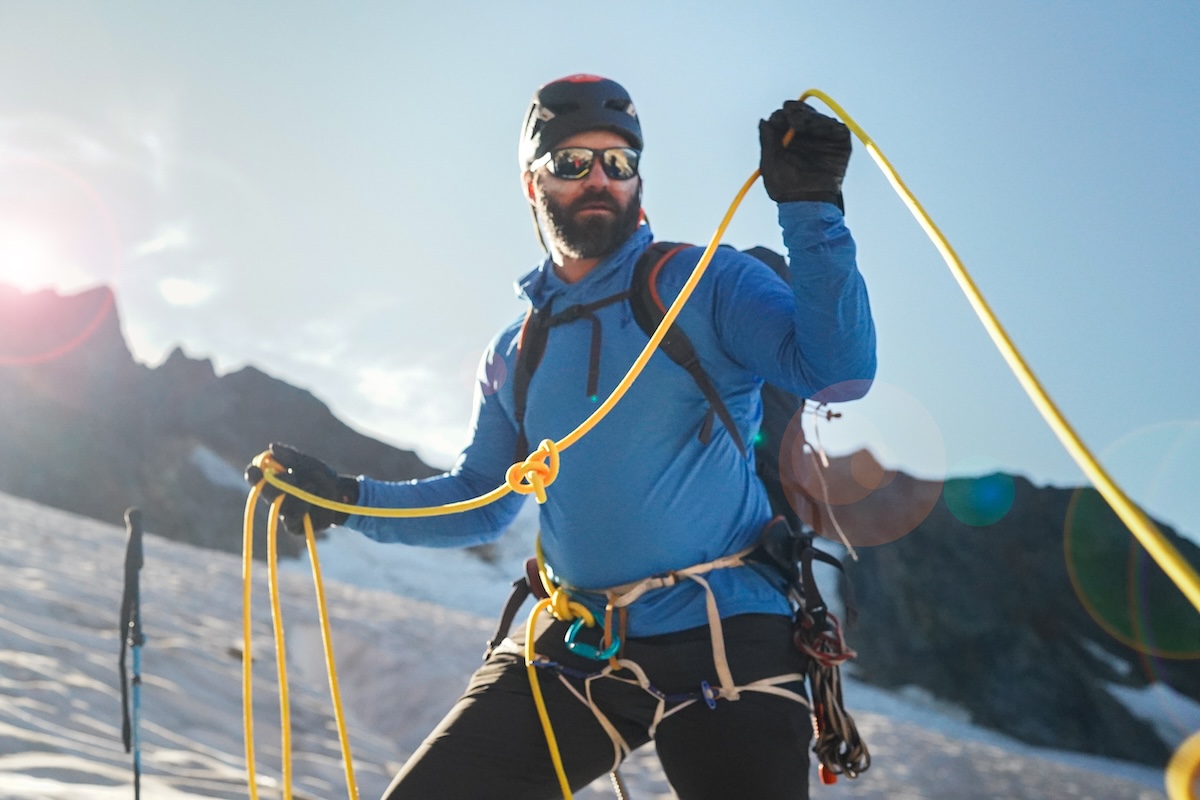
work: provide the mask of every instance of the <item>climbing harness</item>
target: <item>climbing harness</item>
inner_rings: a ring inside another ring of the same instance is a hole
[[[122,706],[122,738],[126,753],[131,753],[134,779],[134,800],[140,799],[141,756],[139,730],[141,675],[141,649],[146,640],[142,630],[140,607],[140,571],[144,564],[143,545],[142,513],[139,508],[131,507],[124,512],[128,536],[124,564],[124,585],[119,621],[120,647],[118,668],[120,679]],[[126,649],[131,653],[132,665],[131,675],[126,663]]]
[[[525,660],[531,691],[564,798],[572,797],[555,736],[539,683],[538,670],[554,672],[566,688],[589,709],[614,746],[614,760],[610,773],[615,786],[620,784],[619,765],[633,750],[593,700],[591,686],[595,680],[609,679],[635,685],[656,699],[656,708],[648,732],[651,739],[664,719],[701,700],[714,709],[718,699],[737,701],[744,692],[758,692],[782,697],[811,708],[807,697],[784,687],[788,684],[804,683],[805,675],[797,672],[760,679],[743,685],[736,684],[728,663],[721,619],[713,591],[704,576],[712,571],[749,566],[748,558],[757,546],[710,561],[601,590],[578,590],[555,584],[550,578],[539,542],[537,548],[537,575],[545,597],[536,604],[526,623]],[[623,632],[626,609],[647,592],[677,585],[690,579],[705,591],[708,626],[718,686],[703,682],[697,691],[670,695],[655,687],[640,664],[620,656],[623,634],[614,632],[614,616]],[[566,637],[567,648],[576,654],[607,664],[593,673],[581,672],[550,660],[536,652],[536,623],[543,610],[559,621],[572,622]],[[590,609],[570,597],[573,592],[605,596],[604,624],[598,623]],[[574,641],[581,627],[601,627],[603,650]],[[582,693],[568,679],[582,681],[584,689]]]
[[[426,508],[387,509],[363,507],[330,501],[295,488],[276,476],[265,452],[255,460],[262,467],[263,481],[251,489],[247,504],[244,544],[244,695],[246,702],[247,757],[252,797],[257,798],[254,776],[250,692],[250,567],[254,507],[265,483],[315,505],[351,514],[393,518],[411,518],[459,513],[486,505],[512,492],[536,495],[539,503],[546,502],[546,490],[558,476],[559,454],[581,439],[617,405],[659,346],[705,272],[735,212],[760,174],[757,169],[738,191],[693,270],[647,344],[610,395],[583,422],[559,441],[544,439],[533,453],[509,467],[504,485],[473,499]],[[1061,443],[1136,538],[1193,605],[1200,611],[1200,575],[1104,470],[1060,412],[1017,350],[971,279],[952,247],[869,136],[838,104],[822,91],[811,89],[799,96],[801,101],[814,97],[830,108],[858,138],[942,256],[992,340],[1028,396]],[[566,800],[572,797],[548,720],[537,679],[532,635],[534,618],[556,601],[549,598],[539,601],[530,617],[526,646],[526,659],[534,698],[546,732],[553,763]],[[1199,733],[1185,742],[1168,766],[1167,783],[1173,793],[1172,800],[1183,800],[1191,791],[1185,787],[1200,767]],[[342,727],[331,647],[326,640],[326,652],[348,776],[351,760]],[[315,545],[310,522],[306,518],[306,536],[315,579],[319,582]],[[279,497],[272,506],[272,525],[277,525]],[[323,597],[317,589],[324,629],[325,614]],[[564,604],[568,613],[579,613],[568,599]],[[822,640],[832,647],[841,637]],[[585,625],[591,612],[575,602],[584,611]],[[274,558],[273,548],[268,544],[268,559]],[[830,691],[840,695],[838,688],[831,686]],[[267,538],[273,542],[270,526]]]

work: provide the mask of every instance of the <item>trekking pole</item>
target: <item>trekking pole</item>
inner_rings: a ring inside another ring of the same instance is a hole
[[[119,662],[122,702],[122,734],[125,751],[132,754],[134,777],[134,799],[140,800],[140,760],[139,723],[141,672],[141,648],[145,640],[141,627],[139,574],[144,562],[142,539],[142,516],[139,507],[130,507],[124,512],[128,536],[124,567],[124,587],[120,613],[119,633],[121,640]],[[132,679],[126,666],[126,648],[132,653]]]

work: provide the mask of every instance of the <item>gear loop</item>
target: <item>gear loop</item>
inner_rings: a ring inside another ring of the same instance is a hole
[[[546,502],[547,496],[545,490],[556,479],[559,469],[559,454],[557,442],[545,438],[531,455],[523,461],[510,466],[505,477],[507,486],[513,491],[520,494],[535,494],[539,504]]]

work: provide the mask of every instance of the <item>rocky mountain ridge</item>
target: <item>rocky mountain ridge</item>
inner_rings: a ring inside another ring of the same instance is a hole
[[[852,589],[856,620],[846,626],[848,641],[859,653],[851,668],[858,678],[885,688],[912,687],[970,712],[972,721],[1030,743],[1158,765],[1165,763],[1173,747],[1200,722],[1200,614],[1146,552],[1094,488],[1038,487],[1025,479],[1000,473],[945,481],[924,480],[883,468],[867,451],[832,460],[819,476],[811,455],[783,465],[784,484],[810,497],[830,497],[830,503],[797,502],[803,518],[831,540],[840,540],[839,528],[854,547],[858,558],[844,558],[846,584]],[[1178,718],[1170,730],[1161,730],[1130,710],[1130,698],[1162,693],[1152,704],[1159,718]],[[1159,522],[1164,537],[1193,565],[1200,568],[1200,547]]]
[[[143,509],[147,528],[165,537],[240,553],[245,487],[238,484],[243,466],[271,441],[282,441],[321,455],[337,469],[362,471],[394,481],[436,474],[413,453],[376,441],[345,426],[317,397],[250,367],[218,377],[210,360],[188,358],[178,347],[155,369],[135,361],[123,337],[112,292],[104,286],[64,297],[47,290],[27,294],[0,284],[0,491],[119,525],[125,508],[135,504]],[[281,550],[289,555],[298,551],[298,542],[281,536]]]

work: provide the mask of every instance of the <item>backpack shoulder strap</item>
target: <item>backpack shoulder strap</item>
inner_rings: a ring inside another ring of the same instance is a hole
[[[530,383],[544,353],[549,331],[549,309],[540,310],[532,305],[527,313],[518,336],[517,353],[514,364],[512,388],[513,392],[514,414],[517,430],[517,440],[515,448],[515,460],[521,460],[529,455],[529,445],[524,423]]]
[[[652,336],[665,317],[666,307],[659,293],[657,281],[663,267],[674,255],[692,245],[666,242],[655,242],[649,246],[636,263],[630,289],[630,303],[635,320],[647,336]],[[693,344],[677,323],[672,323],[660,344],[660,348],[669,358],[687,371],[709,403],[709,411],[701,427],[700,440],[706,444],[710,441],[714,414],[723,424],[739,450],[744,453],[746,448],[736,424],[715,385],[703,367]]]
[[[592,330],[589,360],[587,392],[590,397],[597,392],[599,377],[599,363],[601,352],[600,323],[593,313],[602,308],[626,300],[630,294],[626,290],[588,303],[572,305],[555,314],[549,305],[542,308],[530,307],[518,335],[517,354],[513,370],[514,415],[517,431],[515,458],[520,461],[529,455],[529,444],[524,422],[527,409],[529,387],[544,355],[551,328],[583,319],[590,321]]]

